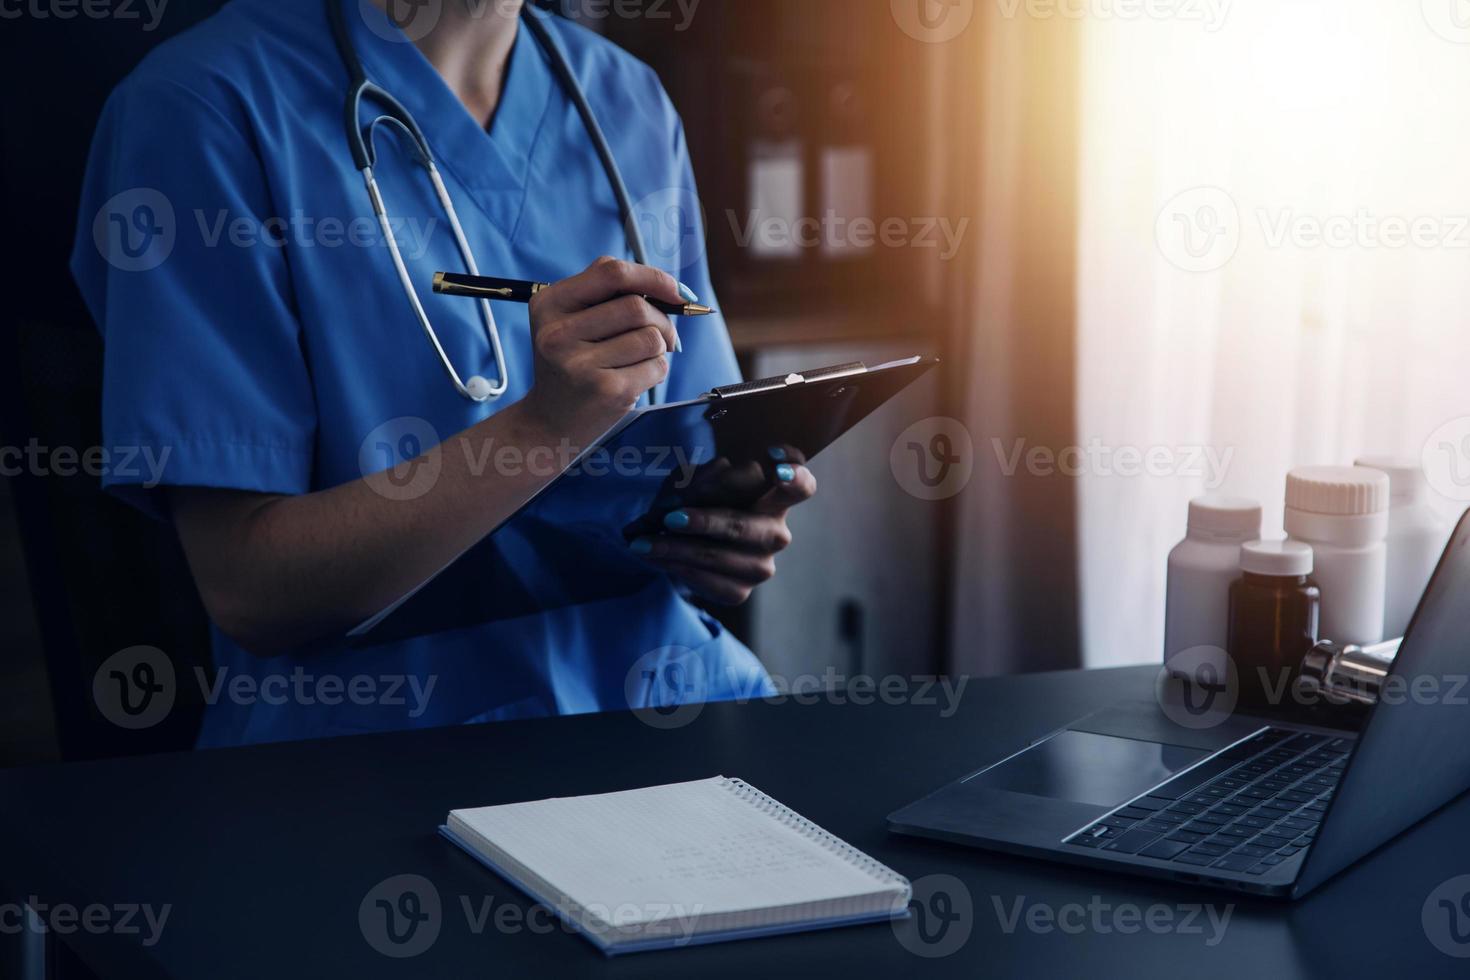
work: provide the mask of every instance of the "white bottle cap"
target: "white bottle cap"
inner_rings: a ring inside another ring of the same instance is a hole
[[[1386,511],[1389,506],[1389,477],[1381,471],[1359,467],[1300,467],[1288,473],[1286,489],[1286,507],[1291,510],[1327,516],[1350,516],[1371,515]]]
[[[1429,485],[1424,469],[1419,461],[1405,458],[1386,456],[1366,456],[1358,459],[1355,465],[1387,473],[1390,479],[1391,497],[1393,503],[1402,504],[1413,503],[1428,498]]]
[[[1368,547],[1386,537],[1389,522],[1390,482],[1387,473],[1366,468],[1317,466],[1297,468],[1288,475],[1286,486],[1284,524],[1289,537],[1317,544],[1329,544],[1345,547]]]
[[[1273,577],[1306,576],[1312,573],[1314,564],[1313,549],[1305,543],[1287,540],[1275,540],[1265,541],[1258,540],[1244,543],[1241,549],[1241,571]]]
[[[1248,498],[1211,494],[1192,499],[1189,504],[1188,525],[1189,532],[1199,532],[1205,536],[1247,541],[1259,537],[1262,520],[1262,508],[1258,502]]]

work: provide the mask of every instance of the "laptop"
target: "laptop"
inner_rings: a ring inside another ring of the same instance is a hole
[[[1455,530],[1407,630],[1378,703],[1360,714],[1322,712],[1307,723],[1229,710],[1232,684],[1205,685],[1161,675],[1156,697],[1118,705],[1084,718],[889,815],[889,826],[895,832],[1072,864],[1288,899],[1301,897],[1470,788],[1470,515],[1468,511]]]

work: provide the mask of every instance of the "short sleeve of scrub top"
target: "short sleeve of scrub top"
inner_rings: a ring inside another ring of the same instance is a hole
[[[151,513],[164,517],[163,486],[211,487],[291,496],[329,488],[386,468],[378,446],[430,447],[523,397],[533,379],[527,308],[495,304],[510,370],[507,394],[484,406],[456,394],[413,316],[347,147],[342,115],[348,79],[329,32],[325,3],[344,2],[349,30],[370,78],[408,106],[428,139],[482,273],[551,281],[578,271],[604,253],[631,259],[616,201],[586,131],[529,31],[519,29],[495,119],[488,131],[472,118],[413,44],[357,0],[236,0],[210,19],[159,47],[113,93],[98,124],[87,172],[71,267],[104,338],[103,432],[106,444],[160,465],[108,472],[105,486]],[[361,650],[323,647],[268,659],[251,656],[216,629],[212,639],[216,682],[210,689],[201,745],[222,745],[642,706],[652,699],[701,700],[763,696],[771,684],[753,654],[657,575],[633,595]],[[678,116],[651,70],[594,33],[537,12],[551,26],[606,131],[649,241],[650,259],[714,304],[693,175]],[[428,180],[401,140],[380,126],[375,167],[405,262],[416,285],[464,264]],[[739,378],[722,322],[682,330],[685,352],[672,358],[666,398],[677,401]],[[493,373],[494,361],[474,305],[419,287],[419,297],[461,374]],[[674,692],[643,688],[637,680],[673,657],[691,682]]]
[[[234,119],[197,92],[171,80],[150,78],[124,85],[110,98],[95,138],[73,267],[104,337],[104,437],[107,445],[161,460],[166,483],[297,495],[311,491],[317,416],[288,257],[282,247],[244,245],[250,236],[266,236],[266,222],[274,213],[270,191],[242,120]],[[156,514],[161,513],[158,496],[129,472],[107,474],[108,487]]]

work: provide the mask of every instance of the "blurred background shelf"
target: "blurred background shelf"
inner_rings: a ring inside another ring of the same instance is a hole
[[[904,491],[889,466],[894,443],[908,426],[930,417],[962,415],[966,308],[980,233],[966,193],[978,168],[966,165],[974,129],[954,126],[955,73],[974,69],[950,50],[917,42],[899,29],[887,0],[741,0],[702,4],[693,18],[605,17],[580,20],[654,67],[682,118],[698,184],[704,243],[717,297],[746,377],[762,377],[857,360],[871,364],[916,354],[940,357],[942,368],[868,419],[812,463],[819,499],[790,515],[796,543],[779,558],[780,578],[740,609],[714,611],[780,675],[927,673],[945,670],[954,558],[952,502],[919,500]],[[683,234],[689,215],[673,216]],[[579,3],[562,5],[575,20]]]

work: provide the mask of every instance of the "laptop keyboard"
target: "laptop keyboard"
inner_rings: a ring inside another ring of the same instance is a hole
[[[1323,813],[1339,780],[1352,744],[1352,739],[1270,728],[1158,787],[1068,838],[1067,845],[1147,857],[1199,868],[1210,867],[1259,876],[1312,845]]]

